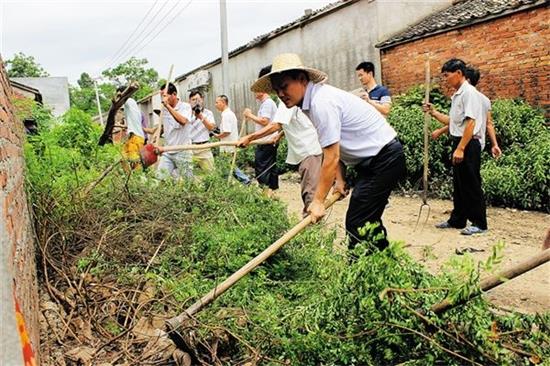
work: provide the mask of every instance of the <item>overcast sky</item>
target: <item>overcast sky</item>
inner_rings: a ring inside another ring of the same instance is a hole
[[[179,75],[221,56],[221,49],[218,0],[143,0],[139,1],[85,0],[0,0],[0,52],[4,60],[12,58],[15,53],[20,52],[31,55],[53,76],[68,76],[70,81],[74,83],[83,71],[95,76],[100,75],[101,71],[126,60],[131,56],[148,59],[151,66],[157,70],[162,78],[166,78],[170,64],[175,64],[174,75]],[[229,50],[239,47],[259,35],[266,33],[303,15],[305,9],[317,9],[335,1],[295,0],[227,0]]]

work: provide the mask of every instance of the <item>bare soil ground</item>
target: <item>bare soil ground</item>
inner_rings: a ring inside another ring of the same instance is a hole
[[[499,241],[504,241],[506,245],[503,252],[504,258],[499,268],[505,268],[525,260],[540,251],[545,233],[550,226],[550,215],[544,213],[492,207],[488,207],[488,221],[489,231],[485,234],[469,237],[460,234],[458,230],[452,229],[441,230],[434,227],[436,223],[447,219],[452,208],[452,201],[429,199],[431,210],[426,224],[422,225],[426,218],[427,209],[423,211],[421,221],[415,230],[421,199],[417,197],[409,197],[394,195],[390,198],[390,204],[384,212],[383,220],[391,239],[405,242],[408,252],[432,273],[437,273],[445,262],[458,251],[471,249],[482,250],[470,253],[477,260],[484,260],[490,255],[492,246]],[[505,309],[529,313],[550,311],[550,264],[547,263],[488,292],[485,296],[494,304]],[[301,215],[302,203],[300,196],[300,187],[296,177],[291,175],[282,179],[280,187],[275,196],[288,205],[289,214]],[[350,196],[338,202],[329,210],[325,223],[328,228],[336,228],[339,240],[344,237],[343,225]]]

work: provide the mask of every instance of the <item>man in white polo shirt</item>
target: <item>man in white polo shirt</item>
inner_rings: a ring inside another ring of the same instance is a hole
[[[218,134],[214,134],[214,136],[224,142],[233,142],[238,140],[239,135],[237,118],[235,114],[229,107],[229,101],[227,95],[219,95],[216,99],[215,106],[218,111],[221,112],[220,133]],[[237,180],[246,185],[250,184],[250,178],[237,167],[235,167],[233,174]],[[223,154],[232,154],[236,148],[232,146],[222,146],[219,151]]]
[[[191,120],[190,118],[192,144],[197,145],[209,143],[209,132],[213,130],[216,126],[215,118],[212,112],[204,107],[203,94],[198,90],[192,90],[189,94],[189,103],[192,109]],[[205,172],[210,172],[214,170],[214,158],[211,149],[207,148],[208,149],[193,150],[193,161]]]
[[[276,113],[272,122],[260,130],[243,137],[239,141],[239,145],[244,147],[254,140],[260,139],[266,136],[273,138],[273,134],[282,129],[287,139],[288,147],[286,163],[293,165],[299,165],[298,169],[301,180],[301,195],[304,205],[303,212],[303,216],[307,216],[307,209],[313,200],[319,177],[322,159],[322,150],[319,144],[316,131],[313,125],[307,116],[298,107],[287,108],[284,103],[280,102]]]
[[[328,75],[318,70],[304,66],[297,54],[281,54],[274,59],[272,71],[255,82],[252,87],[252,91],[276,92],[281,101],[288,107],[298,106],[311,120],[317,131],[319,143],[323,151],[323,159],[318,185],[312,203],[307,208],[315,222],[325,215],[324,201],[330,189],[346,194],[344,175],[340,165],[340,160],[347,165],[354,166],[358,174],[346,216],[346,228],[349,235],[349,244],[352,248],[362,239],[358,230],[368,223],[379,224],[375,229],[369,230],[368,239],[381,250],[388,245],[387,236],[381,218],[391,192],[406,172],[405,159],[402,147],[396,137],[396,133],[379,112],[371,105],[366,103],[357,96],[323,83]]]
[[[182,145],[187,145],[191,144],[190,127],[189,121],[191,117],[191,108],[189,104],[181,101],[177,96],[178,92],[174,84],[169,83],[167,90],[162,94],[162,104],[164,109],[162,115],[162,127],[164,132],[165,146]],[[168,176],[172,176],[175,178],[181,177],[192,178],[191,152],[187,151],[176,151],[174,152],[164,152],[160,158],[157,170],[157,178],[162,179]],[[159,89],[164,90],[165,84]]]
[[[279,188],[278,177],[278,172],[276,167],[277,151],[277,145],[269,144],[256,146],[255,153],[255,173],[258,183],[266,188],[265,193],[268,197],[272,196],[273,192]],[[255,98],[260,104],[257,115],[254,115],[248,107],[243,112],[244,117],[255,122],[255,131],[258,131],[273,121],[273,119],[277,110],[277,106],[268,93],[262,92],[255,92]],[[270,67],[265,67],[260,70],[259,77],[267,73]]]
[[[464,235],[471,235],[484,233],[487,229],[486,209],[480,172],[480,159],[481,149],[480,138],[483,126],[483,106],[478,91],[465,79],[466,67],[464,61],[457,59],[450,59],[443,65],[441,70],[446,81],[457,92],[453,93],[449,115],[436,111],[431,104],[425,105],[423,109],[441,123],[449,126],[449,132],[453,145],[452,163],[453,167],[453,210],[448,220],[436,225],[438,229],[455,228],[464,228],[460,233]],[[471,225],[465,228],[467,220],[471,221]]]

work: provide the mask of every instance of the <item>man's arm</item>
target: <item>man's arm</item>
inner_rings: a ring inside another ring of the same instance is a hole
[[[265,117],[262,117],[254,115],[249,108],[246,108],[243,113],[243,115],[244,117],[253,121],[263,126],[266,126],[271,122],[269,118]]]
[[[183,126],[189,122],[189,120],[174,109],[168,102],[168,98],[166,96],[162,101],[163,105],[176,121],[178,123]]]
[[[214,138],[215,137],[219,139],[224,138],[230,135],[230,132],[222,132],[219,134],[214,134]]]
[[[450,118],[449,116],[438,111],[437,111],[431,103],[426,103],[428,104],[423,104],[423,111],[428,113],[442,124],[447,125],[450,123]]]
[[[245,147],[253,141],[269,135],[277,131],[281,130],[281,124],[274,122],[267,124],[267,125],[261,129],[255,132],[248,135],[242,137],[238,142],[237,146],[241,147]]]
[[[384,116],[386,117],[389,113],[391,108],[391,103],[378,103],[369,98],[367,101],[370,104],[376,109]]]
[[[462,162],[464,158],[464,151],[466,147],[471,140],[472,139],[475,126],[475,120],[470,118],[466,118],[465,122],[465,128],[463,134],[459,143],[456,149],[453,153],[452,162],[454,165],[458,164]]]
[[[209,120],[202,112],[200,113],[195,115],[198,120],[200,120],[208,131],[212,131],[216,126],[215,121],[213,121]]]
[[[436,140],[438,137],[444,134],[448,134],[449,129],[449,125],[446,125],[442,127],[433,131],[431,135],[432,139]]]
[[[330,189],[333,185],[337,176],[339,168],[339,158],[340,146],[339,141],[333,144],[323,148],[323,160],[320,173],[319,180],[312,203],[309,205],[308,210],[313,222],[316,222],[325,215],[324,201]]]
[[[495,131],[491,113],[489,110],[487,117],[486,131],[488,136],[491,142],[491,152],[493,157],[495,158],[499,158],[502,154],[502,152],[498,144]]]

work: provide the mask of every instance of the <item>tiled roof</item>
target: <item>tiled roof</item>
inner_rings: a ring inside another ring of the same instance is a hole
[[[425,18],[418,23],[409,27],[405,30],[376,45],[377,48],[384,49],[395,45],[430,36],[431,35],[448,31],[453,29],[460,28],[491,19],[538,6],[550,4],[550,0],[462,0],[441,11],[433,14]]]

